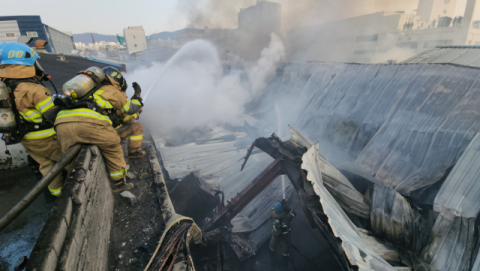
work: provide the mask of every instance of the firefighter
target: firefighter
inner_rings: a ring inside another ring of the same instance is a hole
[[[39,165],[39,170],[44,176],[60,158],[62,154],[61,150],[53,124],[55,120],[55,113],[57,109],[54,105],[49,90],[44,87],[40,82],[45,79],[46,75],[37,61],[39,55],[32,49],[24,44],[16,43],[5,43],[1,46],[0,78],[13,95],[14,102],[15,106],[13,110],[17,121],[17,131],[13,132],[11,138],[6,139],[6,144],[21,143],[28,153]],[[60,174],[49,184],[48,189],[52,195],[58,197],[61,193],[63,182],[62,174]]]
[[[277,248],[281,254],[285,258],[289,256],[290,246],[291,244],[290,239],[290,235],[291,229],[290,224],[292,220],[296,215],[294,211],[290,210],[287,205],[285,200],[283,200],[282,203],[276,202],[273,208],[272,213],[272,217],[274,220],[273,229],[271,235],[271,239],[269,247],[272,252],[276,252]]]
[[[127,169],[120,142],[120,138],[114,128],[120,124],[116,115],[117,110],[128,115],[133,115],[141,109],[142,105],[138,100],[129,100],[122,91],[126,90],[128,85],[122,74],[116,70],[106,74],[98,67],[93,67],[79,73],[81,75],[83,73],[98,78],[97,73],[103,77],[99,87],[93,89],[93,95],[85,94],[93,100],[94,106],[88,107],[78,108],[79,106],[72,107],[59,112],[55,122],[55,126],[62,151],[66,151],[70,147],[78,143],[97,145],[105,159],[110,178],[113,183],[113,192],[119,192],[132,189],[134,185],[126,182]],[[74,93],[68,92],[68,86],[76,85],[73,78],[71,83],[67,82],[62,90],[65,94],[69,94],[80,101],[83,97],[81,93]]]
[[[128,152],[128,157],[133,159],[142,157],[147,153],[144,151],[142,151],[141,147],[143,140],[143,125],[134,121],[138,120],[141,110],[133,115],[123,114],[119,111],[116,111],[121,123],[122,124],[116,127],[116,129],[121,139],[129,137]],[[141,92],[141,89],[137,82],[133,82],[132,85],[135,91],[135,92],[131,99],[131,102],[143,106],[142,99],[140,96]],[[119,71],[112,67],[106,67],[102,69],[105,74],[110,74],[113,72],[117,72]],[[126,93],[124,88],[121,90],[127,98]]]

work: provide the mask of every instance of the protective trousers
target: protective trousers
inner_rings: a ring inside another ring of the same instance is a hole
[[[129,153],[132,153],[141,152],[141,147],[143,140],[143,124],[139,123],[134,122],[134,123],[127,125],[126,125],[118,130],[119,137],[122,139],[128,136],[129,136],[129,143],[128,150],[129,148]]]
[[[280,254],[285,257],[289,256],[290,245],[291,245],[290,239],[290,235],[289,233],[287,234],[278,235],[272,234],[270,243],[269,248],[270,246],[271,251],[276,252],[278,247]]]
[[[45,175],[61,157],[62,153],[60,145],[57,139],[57,135],[53,135],[45,138],[33,139],[23,139],[21,143],[26,150],[29,155],[40,165],[39,169],[43,176]],[[63,179],[62,172],[55,177],[55,179],[49,184],[48,188],[53,196],[58,196],[61,194],[61,189],[63,185]]]
[[[112,126],[107,123],[105,124],[100,124],[85,122],[66,122],[55,125],[55,126],[62,151],[64,152],[77,143],[82,144],[96,145],[100,150],[105,160],[107,169],[111,180],[114,181],[122,180],[127,172],[126,165],[123,154],[122,148],[120,144],[120,138]]]

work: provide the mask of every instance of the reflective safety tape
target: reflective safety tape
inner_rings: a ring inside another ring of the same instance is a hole
[[[139,101],[135,99],[131,101],[133,102],[132,103],[136,105],[141,106],[141,105],[140,101]]]
[[[57,197],[61,195],[61,189],[63,188],[59,187],[61,188],[50,190],[52,189],[49,189],[51,194],[52,194],[52,195]]]
[[[130,138],[130,141],[138,141],[143,139],[143,133],[142,135],[132,136],[128,137]]]
[[[42,120],[42,115],[39,111],[35,110],[28,110],[26,113],[22,112],[19,111],[20,116],[25,120],[36,123],[41,123],[43,119]]]
[[[136,113],[132,115],[128,115],[122,119],[124,120],[122,121],[126,122],[133,117],[136,119],[138,119],[138,114]]]
[[[122,113],[125,113],[129,111],[131,106],[131,104],[130,100],[127,99],[127,103],[122,107]]]
[[[22,138],[26,139],[40,139],[47,138],[56,134],[56,132],[53,127],[49,129],[39,131],[29,132]]]
[[[93,96],[96,103],[100,108],[105,109],[112,109],[113,107],[111,103],[109,101],[105,100],[96,94],[93,95]]]
[[[122,170],[114,172],[110,172],[110,177],[114,178],[119,177],[121,177],[127,174],[127,170],[126,169],[122,169]]]
[[[64,110],[60,111],[57,116],[57,120],[62,118],[71,117],[89,117],[100,120],[106,121],[111,125],[112,125],[112,121],[110,120],[108,116],[105,116],[99,113],[92,110],[86,109],[80,108],[82,109],[78,109]]]
[[[100,89],[98,90],[93,94],[96,95],[100,95],[104,93],[106,91],[104,90]]]
[[[53,101],[51,97],[48,97],[48,98],[44,100],[38,104],[36,105],[36,109],[42,114],[54,106],[54,105]]]
[[[116,130],[122,128],[123,126],[123,124],[118,125],[120,126],[115,127]]]

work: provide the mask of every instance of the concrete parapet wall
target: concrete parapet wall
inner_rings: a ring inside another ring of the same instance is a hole
[[[43,271],[64,270],[107,270],[108,262],[108,249],[110,238],[110,233],[113,217],[113,207],[114,201],[109,182],[108,176],[102,156],[97,146],[84,146],[78,156],[62,190],[62,194],[44,227],[39,237],[28,262],[27,270]]]

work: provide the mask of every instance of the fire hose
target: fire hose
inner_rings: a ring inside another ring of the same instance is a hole
[[[0,221],[0,232],[5,228],[25,210],[42,192],[54,179],[75,157],[81,149],[82,145],[78,144],[69,148],[62,156],[56,164],[52,167],[48,173],[44,175],[42,179],[13,207],[6,215],[4,215]]]

